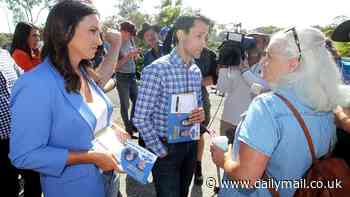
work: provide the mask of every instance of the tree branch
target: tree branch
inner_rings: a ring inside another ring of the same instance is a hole
[[[48,7],[46,6],[45,6],[41,8],[38,13],[34,22],[35,25],[42,11],[46,8]]]

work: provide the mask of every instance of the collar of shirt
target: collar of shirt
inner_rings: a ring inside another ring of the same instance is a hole
[[[162,44],[163,43],[158,43],[157,46],[159,50],[158,52],[153,48],[149,49],[149,50],[153,57],[158,58],[163,56],[164,54],[165,56],[164,48]]]
[[[292,86],[288,85],[283,85],[285,86],[280,86],[276,88],[275,88],[274,92],[278,93],[287,98],[299,111],[299,113],[307,112],[310,114],[316,114],[321,113],[315,111],[309,106],[298,97],[294,91]]]
[[[170,63],[173,65],[175,65],[183,67],[188,68],[188,69],[195,65],[196,65],[194,59],[192,58],[190,63],[189,65],[185,64],[183,60],[176,50],[178,48],[175,48],[171,51],[170,56]]]

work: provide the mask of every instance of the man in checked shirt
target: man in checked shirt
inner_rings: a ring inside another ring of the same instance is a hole
[[[18,196],[19,192],[18,175],[17,169],[12,165],[8,157],[9,151],[10,119],[10,91],[17,77],[15,69],[14,70],[15,63],[8,52],[0,48],[0,181],[1,193],[10,196]]]
[[[176,47],[167,55],[162,57],[143,69],[141,77],[141,83],[138,94],[133,122],[139,131],[148,149],[158,155],[158,159],[152,171],[156,189],[157,197],[187,197],[193,174],[196,161],[197,147],[197,141],[193,141],[180,143],[167,143],[167,137],[166,133],[168,113],[168,100],[171,95],[185,93],[194,93],[197,97],[198,107],[193,110],[190,116],[191,123],[200,123],[204,121],[204,111],[202,107],[201,90],[201,84],[202,80],[201,71],[195,63],[194,58],[199,58],[202,50],[206,45],[210,21],[206,18],[197,14],[196,16],[183,16],[178,18],[174,25],[176,43]]]
[[[10,159],[8,158],[9,150],[10,124],[11,120],[10,115],[10,100],[11,90],[15,83],[17,79],[19,74],[23,72],[15,63],[10,54],[6,50],[0,49],[0,189],[0,196],[4,195],[14,197],[18,196],[20,192],[20,187],[18,179],[18,176],[20,173],[25,182],[23,195],[27,197],[41,197],[41,192],[40,179],[39,174],[29,170],[19,170],[14,167],[11,163]]]

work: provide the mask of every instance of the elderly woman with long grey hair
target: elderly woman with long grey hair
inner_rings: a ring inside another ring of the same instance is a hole
[[[262,61],[263,67],[263,77],[271,87],[272,91],[261,95],[255,98],[237,129],[234,144],[225,152],[215,145],[211,145],[212,158],[215,164],[224,169],[225,173],[222,186],[219,193],[220,197],[233,196],[270,196],[268,189],[260,189],[253,186],[259,186],[258,181],[265,176],[272,178],[277,181],[284,180],[300,180],[311,165],[312,160],[304,132],[292,112],[282,99],[287,99],[297,110],[306,124],[313,142],[317,159],[324,156],[335,143],[336,139],[335,134],[336,128],[332,111],[338,106],[349,106],[350,100],[350,87],[342,83],[340,74],[333,58],[325,46],[325,36],[319,30],[312,28],[292,28],[276,33],[272,38],[267,48],[266,55]],[[293,196],[296,188],[278,188],[279,195],[284,197]],[[229,183],[233,181],[241,181],[241,187],[237,188]]]

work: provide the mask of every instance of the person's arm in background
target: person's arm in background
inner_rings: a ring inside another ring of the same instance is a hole
[[[140,54],[142,53],[142,49],[136,47],[134,43],[133,39],[130,40],[131,45],[130,46],[132,47],[130,51],[127,52],[129,53],[123,54],[122,53],[122,57],[118,59],[117,69],[116,67],[115,71],[117,71],[123,65],[127,63],[127,62],[131,60],[135,61],[135,60],[140,58]]]
[[[116,70],[118,70],[118,68],[122,65],[123,65],[129,61],[130,60],[132,60],[138,56],[139,52],[135,50],[136,51],[132,51],[128,53],[127,54],[122,56],[122,57],[118,62],[118,66],[117,64]]]
[[[108,81],[112,76],[116,67],[118,62],[118,58],[121,45],[121,37],[120,33],[115,31],[113,32],[109,31],[111,32],[107,32],[105,36],[105,40],[110,44],[110,47],[108,48],[106,56],[103,58],[102,62],[96,69],[96,71],[99,77],[99,81],[97,82],[100,87],[103,88]]]

